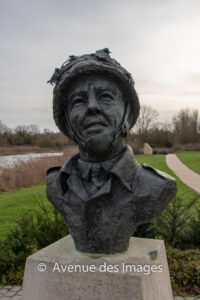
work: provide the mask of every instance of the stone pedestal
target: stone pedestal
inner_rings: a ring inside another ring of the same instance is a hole
[[[71,235],[64,238],[34,254],[27,259],[23,286],[23,293],[22,300],[88,300],[132,300],[173,300],[165,249],[164,242],[160,240],[145,239],[139,238],[131,238],[129,248],[126,252],[121,254],[105,255],[81,253],[76,250]]]

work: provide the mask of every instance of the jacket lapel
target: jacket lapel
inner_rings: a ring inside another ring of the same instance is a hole
[[[88,199],[88,195],[86,190],[82,182],[82,181],[77,175],[73,174],[72,174],[67,181],[67,185],[69,189],[69,190],[76,194],[78,197],[85,201]]]
[[[68,180],[67,183],[69,190],[76,194],[78,197],[84,201],[90,201],[102,196],[110,193],[111,185],[111,178],[91,197],[90,198],[83,184],[81,179],[76,175],[71,175]]]
[[[106,182],[92,197],[88,198],[88,201],[90,201],[94,199],[98,198],[102,196],[110,193],[111,187],[111,179],[110,177],[108,181],[106,181]]]

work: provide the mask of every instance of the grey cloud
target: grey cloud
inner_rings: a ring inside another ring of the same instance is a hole
[[[198,86],[198,62],[198,55],[200,48],[197,29],[200,25],[199,13],[200,5],[199,0],[171,0],[167,1],[153,0],[148,1],[124,0],[99,1],[89,0],[59,0],[27,1],[23,0],[13,1],[1,0],[0,5],[1,16],[0,23],[1,44],[0,49],[1,68],[0,83],[1,94],[0,101],[0,111],[6,118],[5,123],[11,122],[15,119],[17,123],[27,120],[26,115],[27,110],[31,124],[37,120],[38,124],[46,123],[45,127],[54,126],[51,122],[52,88],[46,84],[55,67],[59,67],[71,54],[77,55],[91,52],[104,47],[109,47],[114,57],[133,74],[139,95],[147,101],[151,101],[154,107],[154,97],[183,97],[183,101],[187,94],[196,99],[200,93]],[[1,109],[2,105],[7,109],[7,113]],[[18,112],[17,116],[13,117],[14,111]],[[171,106],[172,110],[174,105],[172,100]],[[50,113],[49,118],[45,116]]]

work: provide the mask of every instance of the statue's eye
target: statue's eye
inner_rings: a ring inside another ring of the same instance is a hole
[[[76,107],[86,102],[84,98],[80,97],[75,97],[72,101],[72,107]]]
[[[113,99],[113,96],[109,93],[105,92],[101,94],[101,98],[104,99]]]

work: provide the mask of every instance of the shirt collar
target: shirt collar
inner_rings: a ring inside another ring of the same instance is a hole
[[[80,170],[81,176],[84,179],[88,180],[90,177],[90,171],[93,165],[96,164],[102,168],[106,173],[110,173],[111,170],[113,166],[118,160],[121,155],[116,157],[115,157],[112,159],[106,161],[95,163],[89,163],[84,161],[79,158],[77,162],[78,169]]]
[[[125,146],[125,150],[118,160],[116,160],[116,158],[111,160],[105,161],[100,163],[101,165],[105,170],[105,171],[109,172],[117,177],[128,190],[131,190],[131,185],[137,164],[134,158],[132,150],[130,146],[126,145]],[[77,155],[72,156],[70,160],[65,163],[61,169],[62,174],[63,173],[67,173],[68,175],[77,174],[77,171],[81,169],[82,177],[83,175],[85,179],[89,179],[89,174],[92,164],[90,163],[85,162],[80,159],[80,154],[75,154]]]

